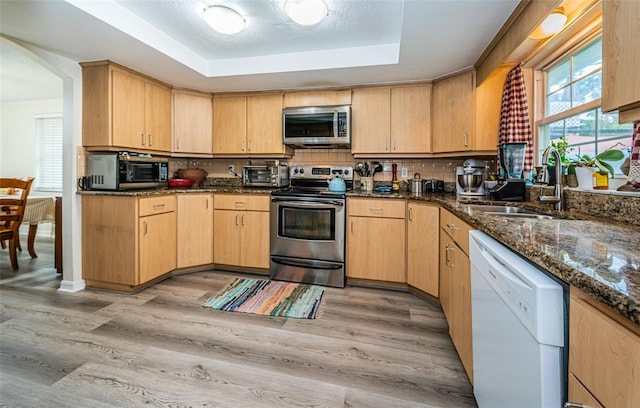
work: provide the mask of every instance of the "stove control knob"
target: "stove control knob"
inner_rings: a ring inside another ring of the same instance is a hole
[[[302,168],[299,170],[300,174],[304,174],[304,169]]]
[[[346,170],[345,168],[344,173],[345,176],[349,174],[349,170],[347,168]]]
[[[297,174],[298,173],[298,169],[296,168],[294,168],[293,171],[294,174]]]

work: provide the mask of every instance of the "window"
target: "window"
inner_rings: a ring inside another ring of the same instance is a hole
[[[62,116],[58,114],[53,115],[40,115],[36,117],[36,135],[37,143],[36,176],[34,189],[41,191],[62,192],[62,157],[63,135],[63,120]]]
[[[544,149],[552,142],[565,137],[568,144],[566,159],[571,160],[586,154],[592,157],[605,150],[614,147],[625,152],[625,157],[620,162],[612,163],[616,173],[621,174],[620,166],[630,154],[632,124],[618,124],[618,112],[603,114],[600,108],[602,89],[602,39],[598,38],[544,70],[545,76],[545,117],[538,122],[540,158]]]

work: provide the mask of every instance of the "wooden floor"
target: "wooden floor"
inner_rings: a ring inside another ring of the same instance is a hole
[[[0,254],[0,406],[23,407],[130,407],[138,406],[241,407],[453,407],[476,406],[470,385],[448,335],[446,324],[439,306],[407,293],[355,287],[327,288],[318,320],[277,318],[217,311],[201,306],[207,299],[240,274],[207,271],[172,278],[132,296],[91,290],[62,295],[56,291],[60,278],[54,271],[52,250],[43,248],[39,238],[39,259],[33,260],[22,254],[18,273],[11,272],[6,252]]]

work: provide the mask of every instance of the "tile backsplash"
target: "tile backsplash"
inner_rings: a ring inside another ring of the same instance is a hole
[[[383,164],[384,171],[375,175],[375,181],[382,182],[392,181],[392,164],[398,164],[398,180],[413,178],[415,172],[420,173],[422,178],[436,179],[451,182],[455,182],[455,169],[462,164],[465,158],[429,159],[389,159],[385,158],[355,159],[348,150],[338,149],[297,149],[294,157],[288,160],[289,165],[321,165],[325,164],[353,166],[360,161],[372,161],[376,160]],[[233,178],[234,176],[228,173],[228,165],[234,165],[236,173],[241,175],[242,166],[250,164],[250,159],[233,158],[227,159],[182,159],[175,158],[170,160],[169,170],[171,175],[180,168],[201,168],[208,172],[208,177],[224,178],[226,177]],[[407,167],[407,177],[403,179],[401,169]],[[257,162],[261,159],[253,159]]]

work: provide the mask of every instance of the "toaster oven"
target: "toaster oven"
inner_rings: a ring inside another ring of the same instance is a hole
[[[270,161],[253,162],[249,165],[243,166],[243,186],[248,187],[259,187],[276,188],[287,187],[289,184],[289,173],[287,164],[278,160],[268,160]]]

